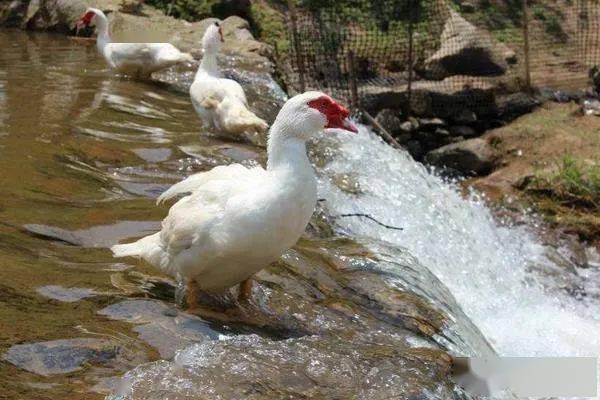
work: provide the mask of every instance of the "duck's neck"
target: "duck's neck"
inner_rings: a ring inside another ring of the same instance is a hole
[[[96,18],[97,40],[96,42],[98,50],[101,54],[104,54],[104,50],[107,44],[111,43],[111,40],[109,27],[108,20],[104,17],[97,15]]]
[[[314,177],[314,172],[307,155],[305,141],[291,136],[286,135],[286,132],[277,131],[277,125],[273,125],[272,132],[278,132],[269,136],[267,152],[268,155],[267,171],[289,171],[298,176],[310,176]]]
[[[217,52],[213,49],[204,49],[202,59],[196,76],[197,78],[199,74],[204,73],[214,77],[221,77],[221,74],[219,70],[217,59]]]

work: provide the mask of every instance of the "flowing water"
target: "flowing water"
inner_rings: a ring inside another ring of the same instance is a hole
[[[365,364],[359,372],[333,357],[344,346],[334,341],[323,344],[312,336],[276,341],[271,333],[245,326],[210,322],[176,310],[173,283],[145,265],[113,259],[107,247],[120,240],[154,231],[168,208],[154,205],[154,200],[167,186],[194,172],[233,162],[252,164],[265,162],[264,150],[256,146],[222,141],[202,130],[185,90],[193,73],[186,70],[160,76],[160,82],[142,83],[114,76],[97,56],[94,46],[53,35],[0,31],[0,205],[0,398],[78,399],[101,398],[118,386],[118,377],[142,363],[171,358],[182,348],[174,362],[160,361],[138,368],[128,375],[129,386],[144,381],[164,385],[157,389],[182,399],[192,383],[216,378],[201,375],[214,357],[230,352],[275,358],[292,371],[295,358],[310,364],[311,381],[332,385],[319,362],[343,374],[367,374],[373,385],[401,378],[391,375],[379,375]],[[581,275],[559,253],[541,245],[531,228],[500,223],[479,199],[464,200],[455,188],[440,181],[405,155],[388,148],[364,127],[356,137],[338,136],[310,148],[320,177],[321,196],[329,214],[363,212],[404,230],[391,230],[359,218],[337,218],[338,230],[363,242],[377,256],[390,284],[419,296],[442,314],[444,330],[429,341],[399,329],[411,346],[440,346],[459,354],[489,351],[486,340],[502,355],[600,355],[599,296],[589,278]],[[248,84],[250,100],[263,117],[272,118],[283,93],[266,77],[247,71],[237,76]],[[285,255],[285,264],[306,267],[317,247],[325,258],[349,260],[339,255],[339,242],[319,242],[308,251],[305,244]],[[235,366],[248,360],[219,362],[219,373],[244,377]],[[442,398],[443,387],[428,386],[415,376],[427,398]],[[317,270],[311,277],[314,287],[336,286]],[[314,310],[314,329],[329,329],[330,321]],[[273,288],[262,284],[262,297],[275,296]],[[391,340],[395,334],[378,327],[377,333]],[[408,250],[388,249],[382,240]],[[185,366],[187,379],[177,375]],[[418,369],[407,361],[402,368]],[[369,297],[381,293],[376,285]]]

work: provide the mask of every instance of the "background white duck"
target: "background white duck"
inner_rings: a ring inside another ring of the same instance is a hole
[[[243,134],[254,134],[263,133],[268,129],[268,124],[249,110],[247,100],[243,89],[238,82],[223,77],[218,67],[217,58],[223,39],[222,31],[218,23],[210,25],[205,32],[202,41],[203,57],[193,83],[190,88],[190,94],[192,102],[203,123],[235,139],[241,139]]]
[[[251,276],[281,256],[283,252],[295,244],[304,231],[313,212],[317,198],[316,178],[306,153],[306,141],[322,133],[325,128],[338,128],[356,132],[356,128],[347,120],[348,111],[322,92],[306,92],[287,101],[280,111],[270,131],[268,142],[268,161],[266,170],[261,167],[247,168],[239,164],[217,167],[207,172],[193,175],[173,186],[159,197],[160,202],[182,194],[187,195],[173,205],[163,222],[161,231],[130,244],[115,245],[111,248],[116,257],[135,256],[188,283],[187,301],[192,308],[198,290],[211,293],[219,293],[241,282],[240,299],[248,299],[251,291]]]
[[[169,43],[113,43],[110,36],[109,23],[107,18],[103,11],[93,8],[88,8],[86,12],[77,24],[77,31],[83,27],[95,24],[97,32],[97,47],[99,52],[105,59],[111,68],[128,75],[140,78],[149,78],[151,74],[160,70],[165,69],[177,64],[194,61],[193,57],[189,54],[179,51],[176,47]]]

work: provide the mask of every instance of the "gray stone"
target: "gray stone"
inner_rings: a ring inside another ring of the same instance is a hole
[[[402,144],[406,144],[412,138],[412,134],[408,133],[403,133],[395,137],[395,139],[398,143]]]
[[[461,12],[466,13],[471,13],[475,12],[476,8],[476,7],[473,3],[469,2],[463,2],[460,4],[460,8]]]
[[[508,68],[508,64],[516,60],[515,52],[510,49],[505,45],[493,39],[489,33],[479,29],[470,23],[454,10],[450,10],[449,15],[440,39],[441,45],[437,52],[427,59],[423,70],[421,74],[428,79],[440,80],[453,75],[488,76],[498,76],[504,74]]]
[[[207,322],[195,316],[179,311],[173,307],[159,301],[149,300],[128,300],[108,306],[97,313],[113,319],[139,324],[134,329],[139,335],[140,339],[156,349],[164,359],[172,358],[177,350],[191,344],[208,340],[216,340],[220,334],[213,330]]]
[[[428,153],[425,157],[426,162],[437,167],[444,168],[450,168],[466,175],[481,175],[489,173],[493,168],[496,156],[491,146],[484,140],[480,138],[476,138],[461,142],[447,145]]]
[[[442,119],[433,117],[435,118],[419,118],[418,120],[420,129],[431,130],[435,130],[438,128],[446,126],[446,123]]]
[[[456,125],[458,126],[453,126],[449,129],[452,136],[462,136],[466,138],[470,138],[474,137],[478,135],[477,131],[473,128],[465,125]]]
[[[435,134],[440,137],[448,137],[450,136],[450,132],[446,129],[442,128],[438,128],[435,130]]]
[[[45,376],[57,374],[64,374],[80,370],[84,364],[90,363],[103,364],[115,359],[118,355],[119,349],[112,341],[88,338],[75,338],[27,344],[13,345],[3,356],[4,360],[30,372]]]
[[[409,121],[404,121],[400,126],[400,131],[405,133],[409,133],[414,131],[414,127],[412,123]]]
[[[477,121],[477,115],[472,111],[467,109],[463,109],[457,113],[453,118],[455,122],[462,124],[469,124],[473,123]]]
[[[410,140],[406,143],[405,147],[408,152],[414,159],[419,160],[420,160],[423,155],[424,152],[423,147],[419,141],[417,140]]]
[[[402,122],[398,115],[397,111],[390,109],[384,109],[379,112],[376,117],[376,121],[384,127],[389,133],[394,135],[402,131],[401,124],[402,126]]]

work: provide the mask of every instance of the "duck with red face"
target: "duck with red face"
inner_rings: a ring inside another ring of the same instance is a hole
[[[268,160],[266,169],[259,166],[250,168],[237,164],[217,167],[210,171],[193,175],[173,186],[159,197],[160,202],[179,196],[184,196],[172,206],[167,217],[163,220],[161,231],[130,244],[115,245],[112,249],[116,257],[132,256],[140,258],[189,284],[188,305],[195,305],[197,290],[212,293],[220,293],[241,282],[240,298],[245,301],[251,293],[250,277],[276,260],[288,249],[293,246],[303,233],[313,213],[317,199],[317,181],[306,151],[306,142],[311,139],[317,139],[330,129],[357,132],[356,128],[348,119],[349,111],[323,92],[307,92],[289,99],[283,106],[270,129],[268,141]]]

